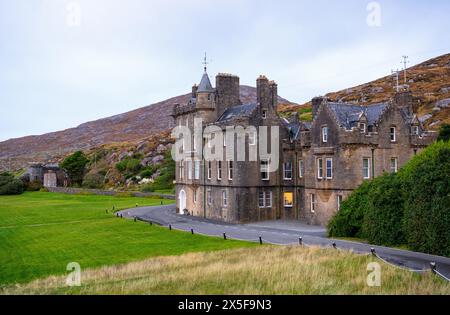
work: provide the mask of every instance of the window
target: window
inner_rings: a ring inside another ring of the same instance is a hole
[[[311,200],[310,209],[312,213],[315,213],[316,209],[316,196],[315,194],[311,194],[310,197]]]
[[[372,133],[374,129],[372,125],[369,125],[368,128],[367,127],[369,133]]]
[[[223,207],[227,207],[227,198],[228,200],[227,191],[225,190],[223,191],[222,192],[222,205]]]
[[[322,130],[322,141],[323,143],[327,143],[328,141],[328,127],[323,127]]]
[[[201,161],[198,160],[194,161],[194,176],[195,180],[199,180],[200,178],[200,162]]]
[[[333,173],[332,169],[333,165],[333,161],[332,158],[327,158],[326,161],[326,179],[332,179],[333,177]]]
[[[256,145],[257,138],[257,134],[255,132],[251,132],[250,134],[249,132],[249,145]]]
[[[284,179],[287,180],[292,180],[292,162],[287,162],[283,164],[284,174]]]
[[[262,117],[263,119],[267,119],[267,110],[263,110],[262,113]]]
[[[233,180],[233,161],[228,161],[228,178],[229,180]]]
[[[390,165],[391,173],[397,173],[398,171],[398,158],[391,158]]]
[[[197,152],[197,143],[196,139],[197,141],[195,134],[194,134],[192,138],[193,139],[192,144],[193,142],[193,152]]]
[[[340,211],[342,202],[343,201],[343,197],[342,195],[338,195],[337,198],[337,207],[338,211]]]
[[[272,206],[272,192],[267,192],[261,191],[259,192],[258,203],[260,208],[271,208]]]
[[[269,192],[265,192],[265,207],[267,208],[271,208],[272,206],[272,193],[271,191]]]
[[[264,208],[265,206],[265,192],[261,191],[259,193],[259,206],[260,208]]]
[[[392,142],[396,142],[396,129],[395,127],[391,127],[390,130],[390,141]]]
[[[412,129],[412,134],[415,135],[419,135],[419,127],[417,126],[413,126]]]
[[[210,181],[212,177],[212,162],[210,161],[208,161],[207,177]]]
[[[304,174],[304,162],[303,160],[299,160],[299,177],[302,178],[303,178]]]
[[[291,192],[285,192],[284,195],[284,207],[291,208],[293,207],[293,193]]]
[[[194,189],[193,194],[193,201],[195,205],[197,202],[197,191],[198,190]]]
[[[370,179],[370,159],[368,158],[363,158],[363,175],[364,179]]]
[[[261,163],[260,168],[261,176],[262,180],[266,181],[270,179],[269,166],[269,161],[267,160],[261,160]]]
[[[208,190],[207,193],[207,201],[208,205],[211,205],[212,203],[212,199],[211,190]]]
[[[319,179],[323,179],[323,160],[322,158],[318,158],[317,161],[317,178]]]
[[[366,133],[366,124],[364,123],[360,123],[359,126],[361,133]]]
[[[184,160],[180,161],[179,166],[179,178],[182,180],[184,176],[184,161],[182,161]]]
[[[222,161],[218,161],[217,164],[217,179],[220,180],[222,179]]]
[[[189,160],[188,163],[188,179],[191,180],[192,180],[192,169],[193,165],[192,164],[192,160]]]

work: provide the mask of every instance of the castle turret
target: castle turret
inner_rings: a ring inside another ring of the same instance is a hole
[[[196,91],[196,96],[197,100],[196,104],[197,108],[201,109],[204,108],[214,108],[215,89],[212,86],[208,75],[205,67],[205,71],[203,75],[200,83]]]

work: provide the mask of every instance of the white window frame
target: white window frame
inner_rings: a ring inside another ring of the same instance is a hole
[[[179,163],[179,176],[180,180],[183,180],[184,178],[184,160],[181,160]]]
[[[207,203],[208,205],[212,205],[212,192],[211,190],[207,190]]]
[[[293,167],[292,162],[287,162],[283,163],[283,174],[284,180],[292,180],[293,178]],[[287,173],[290,172],[290,176],[287,176]],[[288,165],[290,165],[290,169],[287,168]]]
[[[366,125],[366,123],[360,123],[359,126],[360,131],[365,134],[367,130]]]
[[[257,133],[255,132],[250,132],[248,136],[249,138],[249,145],[251,146],[255,146],[257,142]]]
[[[212,163],[211,161],[207,161],[208,165],[207,163],[208,167],[207,170],[207,176],[208,180],[211,180],[212,178]]]
[[[217,180],[222,180],[222,161],[217,161]]]
[[[258,196],[258,204],[259,208],[265,208],[265,192],[263,191],[259,191]],[[262,204],[261,202],[262,200]]]
[[[285,208],[293,208],[294,204],[294,193],[292,192],[283,192],[283,203]],[[292,194],[292,204],[286,204],[286,197],[285,199],[286,194]]]
[[[317,200],[316,199],[316,194],[312,193],[310,195],[310,209],[311,213],[315,213],[316,211]]]
[[[333,179],[333,159],[331,158],[326,158],[325,161],[325,175],[326,179],[330,180]],[[330,162],[330,167],[328,166],[328,162]],[[328,171],[330,171],[330,175],[329,176]]]
[[[195,160],[194,163],[194,178],[195,180],[199,180],[200,178],[200,170],[201,166],[200,164],[200,160]]]
[[[188,180],[192,180],[193,178],[193,164],[192,160],[188,160]]]
[[[234,168],[233,161],[228,161],[227,165],[228,167],[228,180],[231,181],[233,180],[233,174],[234,176],[233,171],[234,171],[233,168]]]
[[[337,195],[337,210],[340,211],[341,209],[341,205],[343,201],[343,196],[341,195]]]
[[[264,192],[264,196],[265,206],[267,208],[272,208],[272,191],[268,191],[270,192]]]
[[[396,132],[396,127],[392,126],[390,128],[390,140],[393,144],[394,143],[397,141]]]
[[[327,126],[323,126],[325,127],[322,127],[322,141],[323,143],[327,143],[328,141],[329,132],[329,128]]]
[[[317,173],[317,177],[318,179],[322,179],[324,178],[323,175],[324,175],[323,170],[323,158],[317,158],[316,161]]]
[[[362,165],[363,177],[365,179],[370,179],[371,177],[371,159],[369,158],[363,158],[363,167]],[[367,162],[367,175],[365,174],[366,166],[364,165],[365,163],[366,160]]]
[[[263,181],[269,181],[270,179],[270,170],[269,166],[270,164],[268,159],[261,159],[260,162],[260,171],[261,177]],[[267,163],[265,167],[263,169],[263,164]],[[264,174],[268,175],[265,177],[262,175]]]
[[[303,178],[304,174],[304,161],[305,160],[301,159],[299,161],[299,178]]]
[[[222,205],[223,207],[227,207],[228,205],[228,194],[227,190],[223,190],[222,193]]]
[[[390,167],[391,173],[398,173],[398,158],[396,157],[392,157],[390,160]],[[394,165],[392,164],[394,161]]]

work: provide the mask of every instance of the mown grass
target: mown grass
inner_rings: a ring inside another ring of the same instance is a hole
[[[178,255],[195,251],[208,251],[247,246],[252,246],[252,244],[234,241],[226,242],[220,239],[206,237],[174,231],[140,222],[135,223],[131,220],[119,219],[112,214],[113,205],[116,210],[135,207],[135,205],[148,206],[172,203],[172,201],[147,198],[116,197],[89,195],[71,195],[35,192],[16,196],[0,196],[0,286],[13,283],[23,283],[51,275],[61,275],[66,273],[66,265],[71,262],[79,263],[82,269],[130,262],[157,256]]]
[[[430,273],[418,274],[401,270],[385,265],[368,255],[364,256],[332,249],[262,246],[255,248],[246,248],[204,253],[191,253],[175,257],[160,257],[118,266],[87,270],[81,273],[81,287],[69,287],[65,285],[65,277],[51,277],[24,285],[9,286],[0,292],[6,294],[195,294],[222,294],[231,295],[246,294],[250,295],[271,294],[398,294],[450,294],[450,284]],[[367,267],[370,262],[377,262],[381,264],[381,287],[371,287],[367,285]]]

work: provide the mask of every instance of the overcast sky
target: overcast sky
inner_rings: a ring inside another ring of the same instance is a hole
[[[315,96],[363,83],[389,74],[391,69],[400,67],[401,55],[409,55],[412,64],[449,52],[450,0],[421,1],[404,0],[371,2],[362,0],[267,1],[261,0],[160,0],[0,0],[0,141],[32,134],[40,134],[76,126],[84,122],[124,112],[189,92],[193,83],[198,83],[202,74],[202,60],[205,50],[211,63],[208,70],[212,79],[218,71],[232,73],[241,76],[241,84],[254,85],[258,74],[265,74],[279,83],[279,94],[292,101],[303,103]]]

